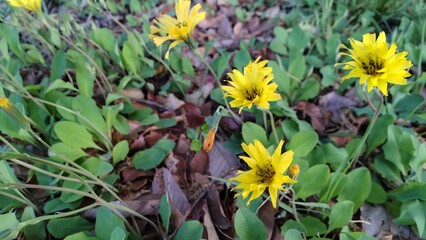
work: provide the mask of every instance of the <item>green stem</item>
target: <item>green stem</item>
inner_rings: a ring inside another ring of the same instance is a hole
[[[377,120],[380,113],[381,108],[383,104],[384,99],[382,95],[380,95],[380,101],[379,105],[376,110],[371,121],[370,122],[367,129],[358,145],[356,149],[353,153],[351,157],[351,159],[344,170],[343,169],[343,173],[346,173],[350,168],[356,160],[357,160],[361,153],[362,148],[367,139],[371,132],[371,131],[375,125]]]
[[[360,155],[363,146],[371,132],[372,128],[374,127],[378,117],[380,113],[381,108],[383,104],[384,99],[382,95],[378,95],[380,96],[380,101],[379,105],[374,113],[373,117],[368,126],[367,129],[358,145],[355,150],[349,158],[349,162],[345,164],[345,163],[341,164],[337,170],[335,171],[337,172],[344,173],[338,177],[334,178],[332,182],[331,182],[326,194],[324,194],[320,201],[323,202],[327,199],[329,199],[337,187],[338,183],[341,179],[344,174],[345,173],[349,170],[356,161]]]
[[[273,115],[271,111],[265,109],[264,111],[268,113],[270,118],[272,131],[273,131],[276,142],[277,145],[279,142],[279,140],[277,132],[275,127],[275,123]]]
[[[14,195],[7,192],[1,191],[0,189],[0,195],[2,195],[15,200],[19,202],[29,206],[33,208],[36,212],[40,214],[41,212],[39,208],[30,201],[27,199],[19,198],[19,197]]]
[[[188,45],[190,48],[199,58],[205,65],[209,70],[215,79],[221,92],[224,97],[224,99],[226,107],[229,111],[234,119],[239,123],[243,122],[242,121],[231,109],[231,108],[225,96],[224,90],[222,89],[222,85],[219,78],[214,71],[211,66],[206,60],[202,54],[201,54],[197,48],[191,47],[192,46],[188,44]]]

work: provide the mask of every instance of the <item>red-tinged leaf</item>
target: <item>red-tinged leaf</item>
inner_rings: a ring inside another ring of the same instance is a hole
[[[191,172],[193,173],[197,172],[203,174],[205,174],[207,169],[209,159],[207,153],[203,151],[200,152],[195,154],[191,161],[190,162]]]
[[[193,128],[195,128],[202,125],[205,121],[204,120],[204,116],[201,115],[201,112],[199,108],[195,105],[190,103],[186,103],[183,107],[185,114],[186,119],[188,124],[188,127]]]

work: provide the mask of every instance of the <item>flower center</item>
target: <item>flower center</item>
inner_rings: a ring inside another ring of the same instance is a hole
[[[273,167],[270,163],[269,163],[264,166],[257,168],[256,173],[256,175],[261,179],[257,181],[259,182],[258,183],[268,184],[272,183],[274,175],[275,175],[275,171]]]
[[[384,67],[384,62],[383,60],[378,58],[377,56],[374,60],[373,57],[369,56],[367,59],[367,61],[362,61],[362,64],[363,68],[369,76],[370,75],[375,76],[383,74],[382,72],[378,72]]]
[[[246,89],[245,92],[245,97],[246,99],[251,101],[255,99],[255,98],[261,94],[261,90],[258,89],[254,87],[250,89]]]
[[[186,21],[181,21],[176,24],[171,33],[171,35],[177,38],[179,38],[183,40],[186,40],[188,37],[190,31],[188,22]]]

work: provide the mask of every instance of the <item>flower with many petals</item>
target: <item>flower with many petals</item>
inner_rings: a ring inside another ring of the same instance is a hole
[[[190,8],[191,2],[190,0],[178,0],[175,6],[176,18],[174,18],[166,14],[158,19],[154,20],[152,25],[150,27],[150,33],[149,38],[153,39],[154,43],[158,46],[162,45],[166,41],[170,40],[172,41],[166,54],[165,58],[168,59],[170,50],[177,45],[182,42],[190,43],[192,32],[196,25],[200,22],[205,19],[206,13],[198,11],[202,8],[200,4],[196,4],[194,7]]]
[[[239,182],[234,189],[241,189],[242,191],[237,194],[237,196],[241,195],[243,198],[247,198],[251,192],[251,195],[247,203],[248,206],[252,200],[257,199],[268,187],[269,195],[270,195],[273,207],[276,208],[278,190],[285,190],[284,185],[285,183],[292,184],[298,182],[287,175],[284,175],[293,159],[294,152],[291,150],[284,152],[286,153],[281,154],[281,150],[284,142],[281,140],[271,157],[267,149],[262,144],[259,140],[255,140],[253,144],[246,145],[245,143],[242,144],[242,148],[249,156],[240,156],[240,158],[246,162],[251,169],[247,171],[238,171],[238,175],[230,180]]]
[[[342,55],[346,55],[352,58],[350,61],[336,64],[337,65],[344,65],[343,69],[350,70],[352,71],[341,79],[343,81],[350,78],[359,78],[359,83],[363,84],[367,83],[367,89],[369,93],[375,86],[386,96],[388,95],[388,83],[399,85],[405,85],[407,82],[406,78],[412,75],[406,70],[412,66],[412,62],[406,59],[407,52],[396,53],[397,47],[395,43],[391,43],[390,49],[387,45],[385,32],[381,32],[376,40],[376,33],[370,34],[364,34],[362,42],[353,39],[349,39],[352,49],[347,48],[344,44],[340,46],[350,53],[343,52]]]
[[[269,102],[273,101],[277,101],[281,99],[281,96],[274,91],[279,87],[276,83],[270,83],[274,77],[271,67],[266,67],[268,60],[260,61],[260,57],[253,62],[250,62],[244,69],[243,73],[235,69],[227,75],[232,79],[229,82],[231,86],[223,86],[222,88],[225,92],[225,97],[230,97],[234,99],[230,103],[231,107],[240,107],[239,111],[240,113],[245,106],[251,109],[252,104],[264,109],[269,109],[270,105]]]
[[[9,4],[12,6],[17,7],[21,7],[27,9],[31,11],[37,12],[41,12],[41,0],[8,0]]]

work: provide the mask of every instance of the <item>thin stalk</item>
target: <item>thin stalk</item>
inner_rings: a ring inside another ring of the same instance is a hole
[[[199,58],[205,65],[209,70],[215,79],[221,92],[224,97],[225,95],[223,88],[222,90],[222,85],[219,78],[218,77],[210,65],[199,51],[198,49],[191,46],[191,44],[187,44],[190,48]],[[228,109],[232,116],[237,122],[241,123],[242,121],[231,109],[231,108],[225,96],[224,98],[225,104],[227,109]]]
[[[24,162],[17,159],[9,159],[9,161],[27,168],[41,173],[48,176],[52,177],[56,179],[72,182],[81,182],[79,179],[67,177],[53,173],[50,172],[40,168]],[[90,180],[84,180],[86,183],[91,184],[98,185],[98,183],[94,181]]]
[[[93,199],[97,201],[96,197],[93,196],[93,195],[86,192],[81,191],[68,188],[54,186],[42,185],[33,184],[15,183],[7,183],[5,188],[20,189],[28,188],[33,189],[40,189],[58,191],[63,192],[67,192],[79,195]],[[4,187],[4,184],[0,184],[0,187]]]
[[[44,100],[40,99],[36,99],[36,101],[42,102],[42,103],[56,107],[75,115],[76,116],[91,126],[96,132],[100,136],[107,142],[106,146],[109,152],[113,146],[112,142],[110,140],[98,127],[85,117],[82,115],[72,110],[57,104]]]
[[[271,111],[265,109],[264,111],[268,113],[270,118],[272,131],[273,131],[275,139],[277,144],[279,143],[279,140],[277,132],[275,127],[275,123],[273,115]]]
[[[380,96],[380,102],[373,116],[373,117],[368,126],[367,129],[358,145],[350,158],[349,162],[347,163],[345,168],[345,164],[341,164],[337,170],[336,172],[346,173],[351,167],[353,164],[358,158],[362,149],[362,147],[366,141],[371,132],[371,131],[375,124],[380,113],[381,108],[383,104],[384,99],[382,95],[378,95]],[[329,198],[329,194],[333,193],[337,187],[337,182],[339,182],[341,178],[342,177],[337,177],[339,178],[333,178],[333,180],[330,185],[331,187],[328,189],[326,194],[324,194],[320,201],[323,202],[324,200]]]
[[[29,206],[33,208],[36,212],[40,214],[41,212],[39,208],[30,201],[28,199],[24,199],[20,198],[19,197],[14,195],[7,192],[1,191],[0,189],[0,195],[2,195],[15,200],[19,202]]]
[[[343,173],[345,173],[349,170],[352,165],[358,158],[361,152],[363,146],[371,132],[371,131],[375,125],[377,120],[380,113],[380,110],[383,104],[384,99],[382,95],[380,95],[380,101],[379,105],[376,110],[371,121],[370,122],[365,133],[364,134],[353,155],[349,163],[344,170]]]

